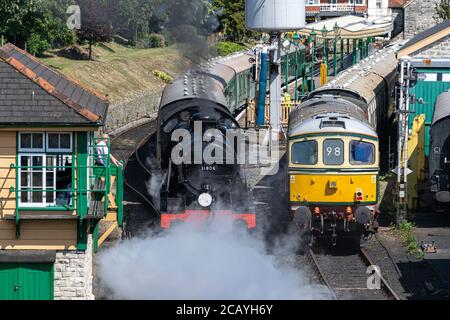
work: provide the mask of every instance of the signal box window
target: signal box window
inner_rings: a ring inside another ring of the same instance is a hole
[[[375,163],[375,146],[371,143],[360,141],[351,141],[350,146],[350,163],[354,165],[358,165],[373,164]]]
[[[342,140],[338,139],[328,139],[323,141],[323,161],[325,165],[342,165],[344,161],[344,144]]]
[[[313,165],[317,163],[317,159],[318,147],[316,141],[304,141],[302,142],[298,142],[293,144],[291,154],[292,163],[296,164]]]
[[[19,134],[19,146],[18,161],[19,165],[18,174],[20,190],[19,197],[19,203],[21,207],[38,207],[61,206],[68,206],[72,205],[73,156],[72,155],[73,146],[71,133],[33,133],[24,132]]]

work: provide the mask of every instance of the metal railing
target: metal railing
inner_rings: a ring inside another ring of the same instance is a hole
[[[118,166],[110,164],[110,147],[109,140],[106,145],[108,151],[107,154],[99,154],[96,152],[97,142],[101,140],[100,138],[93,139],[93,144],[87,146],[87,165],[80,165],[80,156],[76,154],[72,155],[72,164],[68,166],[22,166],[14,164],[9,165],[11,169],[15,170],[15,187],[10,187],[10,192],[14,192],[15,196],[15,209],[16,237],[19,238],[20,234],[19,224],[20,220],[20,211],[51,211],[55,210],[64,211],[71,211],[76,210],[78,219],[82,220],[84,215],[78,206],[78,198],[82,195],[87,197],[87,202],[80,205],[89,206],[89,201],[94,204],[89,215],[92,216],[104,217],[108,212],[111,197],[116,205],[118,225],[122,226],[123,216],[123,168],[122,163]],[[53,187],[25,187],[19,186],[19,177],[24,173],[42,173],[42,180],[47,178],[46,175],[49,172],[56,174],[55,170],[70,170],[71,174],[71,184],[70,188],[56,188],[56,181]],[[42,193],[41,198],[42,202],[21,202],[24,191],[29,194]],[[57,205],[57,193],[66,193],[64,200],[68,200],[68,204]],[[112,193],[111,182],[112,176],[116,181],[116,185],[114,196]],[[104,206],[103,215],[99,215],[98,205],[101,202]],[[80,186],[80,179],[87,179],[87,184],[84,188]],[[51,203],[46,203],[48,193],[53,193]],[[103,160],[103,165],[99,165],[99,159]]]
[[[366,5],[364,4],[320,4],[320,11],[327,12],[351,12],[355,11],[356,8],[354,7],[363,7]]]

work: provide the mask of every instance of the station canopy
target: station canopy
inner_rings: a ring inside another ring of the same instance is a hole
[[[305,36],[309,36],[314,28],[314,30],[318,39],[323,39],[322,30],[326,29],[326,35],[325,39],[335,39],[335,30],[336,24],[339,28],[338,35],[342,38],[357,39],[380,36],[390,33],[393,29],[394,24],[393,21],[392,16],[388,16],[381,18],[367,18],[350,15],[340,17],[321,21],[315,23],[307,24],[305,27],[298,31],[298,33]]]

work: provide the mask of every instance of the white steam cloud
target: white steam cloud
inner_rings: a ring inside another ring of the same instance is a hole
[[[232,223],[226,219],[217,219],[206,227],[201,228],[189,223],[178,225],[159,237],[135,239],[125,241],[99,254],[98,260],[101,282],[113,292],[112,298],[119,299],[232,299],[328,299],[330,297],[325,287],[312,284],[301,271],[280,266],[275,257],[266,254],[263,242],[244,232],[240,233],[232,229]]]

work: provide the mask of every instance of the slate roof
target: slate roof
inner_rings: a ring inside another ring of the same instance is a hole
[[[36,58],[11,44],[0,47],[0,125],[39,124],[84,125],[101,125],[105,122],[109,103],[105,97],[79,83],[66,77],[40,62]]]
[[[450,19],[447,19],[441,23],[420,33],[415,36],[405,44],[402,48],[402,50],[403,50],[427,38],[433,35],[434,34],[439,32],[445,29],[450,27]]]

